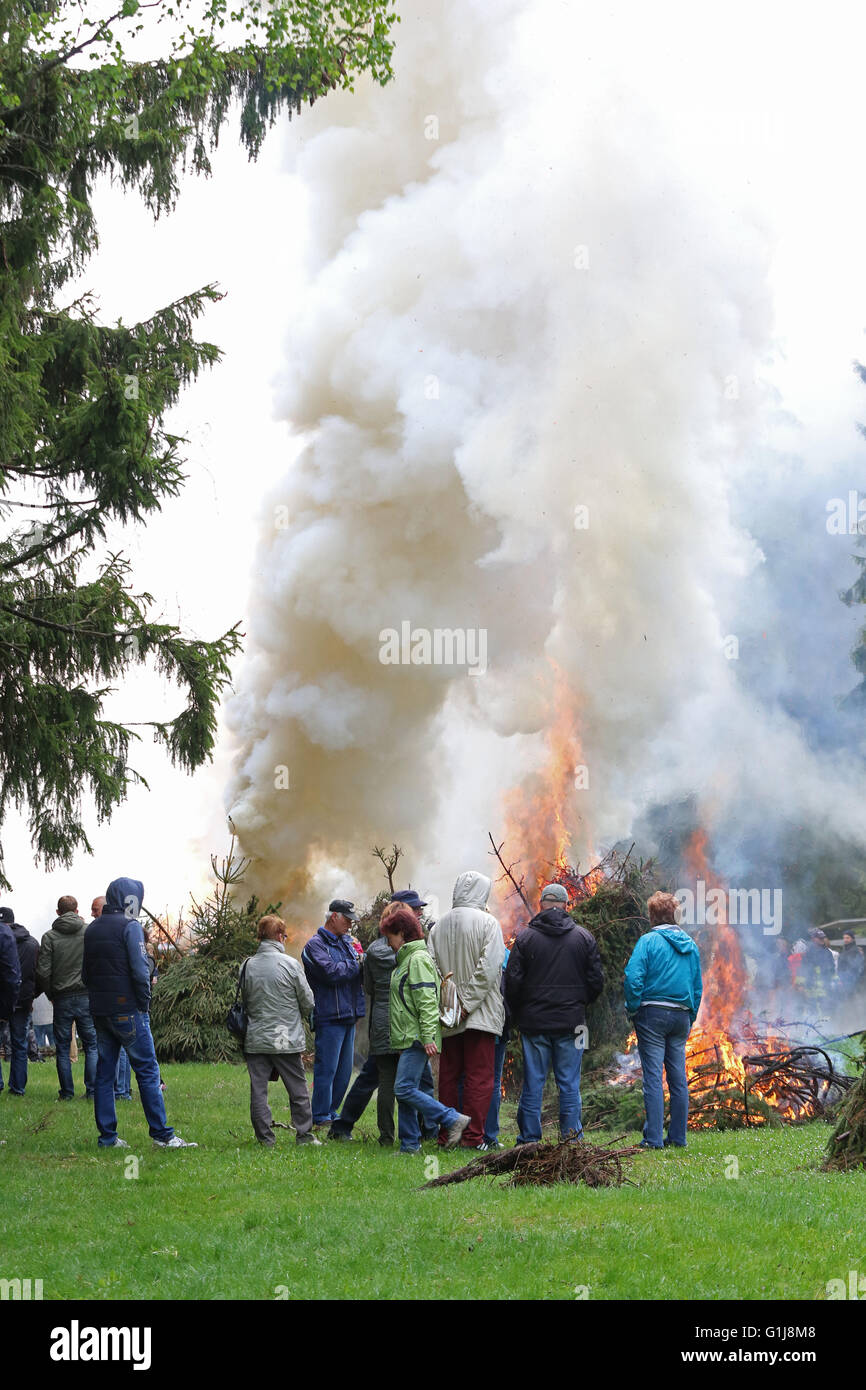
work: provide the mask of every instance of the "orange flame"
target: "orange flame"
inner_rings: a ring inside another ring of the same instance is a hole
[[[509,851],[520,856],[514,863],[514,873],[534,913],[543,884],[568,876],[573,858],[573,829],[579,820],[574,803],[577,769],[583,765],[578,728],[575,695],[560,669],[552,662],[554,677],[550,700],[552,711],[546,731],[547,757],[543,771],[506,794],[504,805],[505,827],[503,857],[511,863]],[[504,899],[499,915],[506,938],[527,924],[527,912],[517,893],[509,893],[510,885],[505,881],[498,886]],[[594,892],[605,876],[601,868],[591,871],[586,880],[587,891]]]

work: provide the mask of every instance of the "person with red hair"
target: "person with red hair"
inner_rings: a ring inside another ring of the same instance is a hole
[[[456,1148],[471,1118],[440,1102],[420,1088],[420,1083],[430,1058],[438,1054],[441,1044],[441,1029],[439,1017],[439,977],[424,940],[420,924],[411,909],[401,907],[389,915],[382,928],[397,956],[390,987],[391,1048],[399,1054],[394,1090],[398,1103],[398,1127],[401,1153],[413,1154],[421,1152],[419,1115],[424,1119],[425,1128],[442,1127],[447,1131],[445,1148]]]

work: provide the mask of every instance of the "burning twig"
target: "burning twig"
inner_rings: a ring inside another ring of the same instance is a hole
[[[479,1176],[499,1176],[510,1172],[509,1186],[528,1185],[548,1185],[558,1182],[581,1183],[590,1187],[617,1186],[630,1182],[623,1172],[623,1161],[640,1152],[638,1145],[616,1149],[608,1146],[593,1145],[583,1141],[564,1141],[557,1144],[541,1142],[520,1145],[504,1152],[485,1155],[460,1168],[423,1184],[427,1188],[462,1182]]]

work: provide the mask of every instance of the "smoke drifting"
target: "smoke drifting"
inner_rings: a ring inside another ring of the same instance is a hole
[[[757,375],[772,338],[768,235],[746,210],[733,207],[708,149],[687,151],[677,133],[687,115],[669,95],[670,116],[611,73],[617,26],[548,0],[413,0],[402,5],[394,85],[329,97],[291,132],[290,158],[309,198],[309,279],[303,302],[279,307],[290,327],[277,407],[305,446],[266,502],[244,673],[228,719],[239,750],[227,801],[257,888],[314,925],[323,900],[339,891],[361,900],[377,882],[370,846],[397,840],[414,884],[445,896],[460,869],[486,866],[486,831],[503,832],[508,788],[520,798],[554,786],[574,862],[629,834],[647,808],[691,797],[714,838],[718,872],[750,869],[744,846],[751,832],[802,821],[807,807],[866,841],[866,815],[852,773],[810,750],[797,721],[741,678],[735,638],[765,560],[741,507],[772,404]],[[486,633],[486,670],[472,675],[469,664],[382,661],[383,633]]]

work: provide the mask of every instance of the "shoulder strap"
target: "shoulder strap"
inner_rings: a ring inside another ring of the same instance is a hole
[[[237,1005],[239,1001],[244,981],[245,973],[250,958],[247,958],[242,965],[237,984],[234,1004]]]

